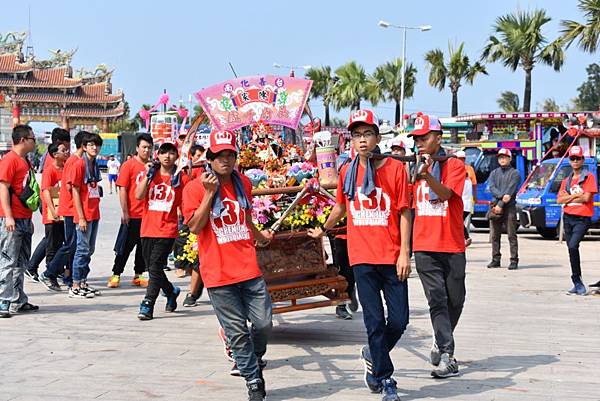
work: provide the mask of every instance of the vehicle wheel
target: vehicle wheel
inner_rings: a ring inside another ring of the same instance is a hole
[[[556,228],[548,228],[536,227],[537,232],[545,239],[556,239],[558,236],[558,229]]]
[[[471,224],[476,228],[489,228],[489,221],[487,220],[471,220]]]

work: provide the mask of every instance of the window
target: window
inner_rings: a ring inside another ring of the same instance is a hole
[[[493,170],[499,167],[498,161],[495,153],[485,153],[476,168],[476,177],[478,183],[485,183]]]
[[[571,166],[562,166],[556,175],[551,185],[549,193],[558,193],[558,191],[563,180],[569,176],[571,174],[572,170]],[[588,172],[589,170],[588,166],[586,165],[582,166],[583,171]]]

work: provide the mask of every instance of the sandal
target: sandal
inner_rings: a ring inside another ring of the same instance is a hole
[[[34,312],[39,310],[39,306],[31,304],[32,303],[24,303],[18,310],[18,312]]]

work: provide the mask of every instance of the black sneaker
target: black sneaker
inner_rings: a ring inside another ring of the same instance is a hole
[[[261,401],[265,400],[266,392],[264,382],[262,379],[258,378],[250,381],[246,383],[248,390],[248,401]]]
[[[183,306],[186,307],[193,307],[198,305],[197,300],[198,302],[198,297],[194,296],[192,293],[188,293],[183,303]]]
[[[38,282],[39,281],[39,277],[37,272],[33,271],[31,271],[27,269],[26,271],[25,269],[25,276],[29,278],[30,280],[34,282]]]
[[[146,299],[144,299],[141,303],[138,315],[137,315],[139,320],[152,320],[153,318],[153,308],[154,306],[150,300]]]
[[[358,309],[359,303],[358,301],[356,288],[352,291],[351,291],[349,295],[350,299],[350,303],[348,306],[351,312],[356,312]]]
[[[501,266],[500,261],[496,260],[492,260],[487,266],[487,268],[499,268]]]
[[[53,291],[59,292],[62,290],[58,282],[55,278],[46,277],[44,273],[39,274],[39,282],[45,286],[48,290]]]
[[[165,307],[165,311],[168,312],[173,312],[176,310],[177,306],[177,299],[181,292],[180,288],[176,286],[174,286],[172,295],[168,297],[167,298],[167,303]]]
[[[76,288],[72,287],[69,289],[68,296],[71,298],[78,298],[82,299],[89,298],[94,298],[94,294],[85,290],[84,288]]]
[[[589,287],[593,287],[598,288],[600,287],[600,279],[598,282],[591,284],[589,284]]]
[[[347,320],[352,320],[352,316],[351,314],[347,309],[347,305],[338,305],[336,308],[336,317],[340,319]]]
[[[95,296],[100,296],[102,295],[101,291],[95,288],[96,287],[89,286],[86,282],[82,283],[81,288],[85,290],[86,292],[91,293]]]
[[[518,268],[518,263],[516,262],[510,262],[508,269],[509,270],[517,270]]]
[[[164,265],[166,266],[163,266],[163,270],[167,272],[172,270],[171,269],[168,265]]]
[[[373,393],[381,393],[383,387],[381,383],[375,379],[372,369],[373,364],[370,352],[369,345],[364,345],[361,350],[361,360],[363,361],[364,369],[364,381],[367,388]]]
[[[436,368],[432,370],[431,375],[435,378],[446,378],[455,376],[459,375],[459,370],[458,365],[456,359],[452,357],[447,353],[443,353],[439,364]]]
[[[231,376],[235,376],[237,377],[241,376],[241,373],[235,362],[234,363],[229,373]]]

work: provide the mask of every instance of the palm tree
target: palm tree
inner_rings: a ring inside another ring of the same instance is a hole
[[[600,0],[580,0],[578,6],[579,10],[584,14],[586,20],[584,24],[570,20],[565,20],[561,21],[562,30],[561,31],[562,35],[561,38],[565,43],[567,47],[571,45],[574,40],[578,39],[578,46],[583,50],[590,53],[596,52],[600,43]]]
[[[471,63],[468,56],[464,53],[464,43],[460,43],[458,47],[454,48],[449,43],[448,50],[448,61],[445,60],[443,51],[440,49],[435,49],[426,53],[425,60],[430,70],[429,77],[429,84],[442,92],[445,88],[447,83],[452,95],[451,117],[458,116],[458,92],[464,81],[471,86],[478,74],[488,74],[485,68],[480,62]]]
[[[366,99],[366,88],[368,84],[368,76],[362,66],[354,61],[351,61],[339,67],[335,71],[336,77],[336,81],[332,88],[332,96],[331,103],[336,111],[349,107],[353,110],[360,109],[360,104],[362,100]]]
[[[378,66],[368,81],[366,89],[366,97],[374,106],[380,101],[395,101],[395,125],[399,124],[401,120],[400,109],[402,78],[402,61],[399,57],[393,60]],[[405,75],[404,94],[404,99],[413,97],[416,80],[417,69],[410,62],[406,67]]]
[[[321,67],[309,69],[306,73],[306,77],[313,81],[310,97],[311,99],[322,98],[325,111],[325,126],[330,126],[330,105],[332,98],[332,89],[336,79],[331,74],[331,66],[323,66]]]
[[[501,60],[505,66],[514,71],[520,66],[525,72],[525,85],[523,107],[523,111],[529,112],[531,104],[531,83],[532,71],[537,62],[552,66],[555,71],[559,71],[564,61],[563,41],[555,40],[548,44],[548,41],[541,31],[542,27],[551,20],[543,9],[539,9],[531,11],[519,11],[496,18],[493,30],[498,36],[492,35],[485,46],[482,55],[482,59],[492,62]]]
[[[519,112],[519,96],[515,93],[511,91],[504,91],[496,101],[501,110],[508,113],[515,112]]]

